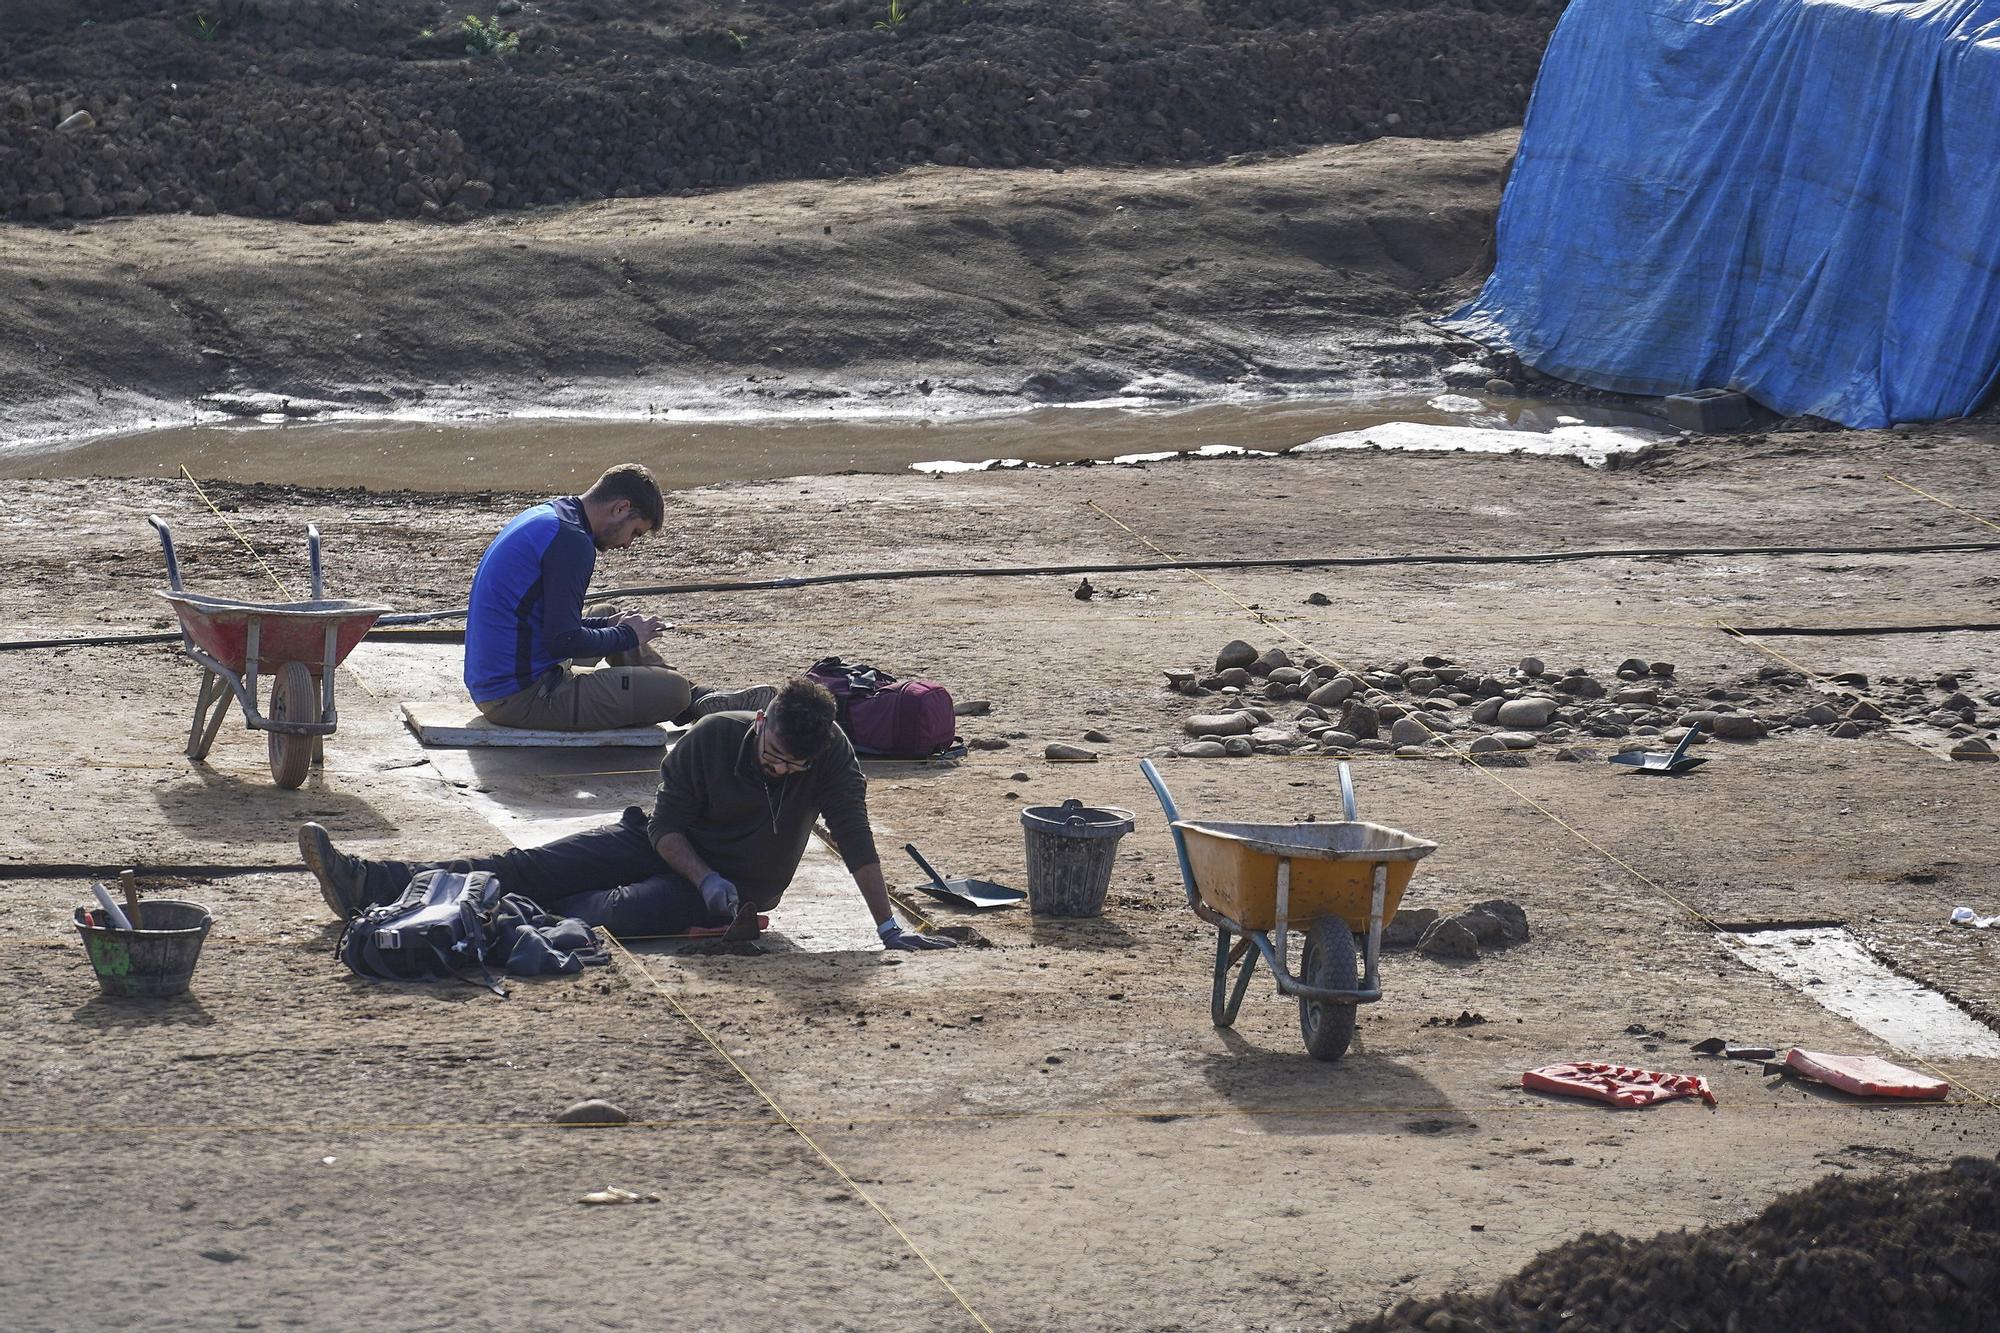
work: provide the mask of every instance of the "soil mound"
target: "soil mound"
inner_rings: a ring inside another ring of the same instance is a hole
[[[1384,1316],[1354,1324],[1349,1333],[1460,1333],[1566,1329],[1673,1330],[1686,1333],[1780,1329],[1853,1330],[1857,1333],[1951,1329],[1965,1333],[2000,1328],[2000,1167],[1991,1159],[1965,1157],[1943,1170],[1914,1175],[1867,1178],[1829,1177],[1804,1190],[1781,1198],[1754,1219],[1728,1227],[1663,1235],[1645,1242],[1591,1233],[1541,1255],[1487,1296],[1452,1295],[1428,1302],[1406,1301]]]
[[[1562,0],[1062,0],[748,0],[725,11],[690,0],[503,0],[483,19],[434,0],[215,0],[209,9],[154,0],[13,0],[0,39],[0,218],[55,219],[138,212],[217,211],[319,222],[404,215],[460,220],[482,209],[675,192],[754,181],[888,173],[910,163],[1017,166],[1191,162],[1389,135],[1433,137],[1477,133],[1517,123]]]

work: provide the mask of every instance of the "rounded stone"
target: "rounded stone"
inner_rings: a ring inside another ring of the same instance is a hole
[[[1545,726],[1556,716],[1557,704],[1554,699],[1544,696],[1530,696],[1502,702],[1496,713],[1496,721],[1509,728],[1529,727],[1536,728]]]
[[[1233,668],[1246,668],[1258,660],[1258,651],[1248,642],[1241,640],[1232,640],[1218,653],[1215,665],[1218,673]]]
[[[1190,717],[1183,722],[1183,729],[1188,735],[1197,737],[1214,736],[1244,736],[1252,729],[1253,723],[1251,716],[1246,712],[1239,711],[1222,714],[1201,714]]]
[[[1530,656],[1522,659],[1518,666],[1520,673],[1525,676],[1535,678],[1542,676],[1547,668],[1541,659]]]
[[[1308,702],[1323,707],[1338,705],[1346,701],[1355,691],[1357,684],[1352,678],[1341,676],[1327,682],[1312,691],[1308,697]]]
[[[1392,744],[1399,746],[1422,746],[1432,739],[1432,731],[1413,717],[1403,717],[1394,721],[1391,730],[1390,737]]]
[[[1214,740],[1203,740],[1181,745],[1175,752],[1179,757],[1196,758],[1224,757],[1228,752],[1223,742]]]
[[[1246,757],[1253,753],[1254,749],[1252,742],[1245,736],[1230,736],[1224,743],[1225,754],[1231,757]]]

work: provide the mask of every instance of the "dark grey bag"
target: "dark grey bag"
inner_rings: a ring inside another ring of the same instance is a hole
[[[356,975],[371,979],[419,982],[454,979],[482,985],[503,997],[506,992],[493,977],[494,969],[515,975],[569,974],[609,960],[608,950],[591,927],[578,919],[554,917],[523,896],[503,894],[499,879],[488,871],[435,869],[418,874],[396,901],[367,909],[350,920],[339,943],[339,956]]]

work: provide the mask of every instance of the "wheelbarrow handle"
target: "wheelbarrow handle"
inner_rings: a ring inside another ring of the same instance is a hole
[[[155,530],[162,544],[171,590],[182,591],[181,576],[173,544],[171,529],[165,521],[157,515],[149,515],[148,522]]]
[[[1177,857],[1188,901],[1191,907],[1198,906],[1199,901],[1195,878],[1188,858],[1184,835],[1176,825],[1180,818],[1176,805],[1164,781],[1150,759],[1141,759],[1140,764],[1141,771],[1152,787],[1162,806],[1174,839]]]

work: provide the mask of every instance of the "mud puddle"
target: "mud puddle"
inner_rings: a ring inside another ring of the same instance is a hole
[[[1657,418],[1593,406],[1436,394],[1221,404],[1169,409],[1082,405],[987,414],[683,419],[672,415],[623,420],[516,417],[462,421],[268,419],[204,423],[105,438],[44,453],[0,457],[0,477],[176,475],[182,466],[203,480],[439,491],[577,489],[615,461],[644,461],[674,487],[844,472],[959,472],[998,467],[1320,452],[1362,447],[1525,452],[1571,456],[1593,464],[1666,438]]]
[[[2000,1035],[1971,1017],[1940,994],[1884,967],[1843,927],[1811,927],[1720,934],[1718,940],[1744,963],[1771,975],[1903,1051],[1915,1055],[1942,1058],[1965,1056],[2000,1057]]]

